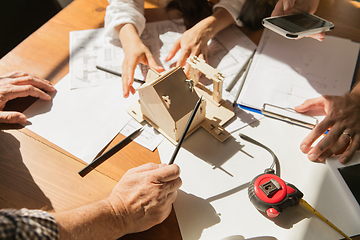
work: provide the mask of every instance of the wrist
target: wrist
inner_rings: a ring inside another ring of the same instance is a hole
[[[359,107],[360,107],[360,84],[357,84],[348,95],[351,101]]]
[[[217,32],[219,32],[217,25],[216,19],[214,16],[210,16],[204,19],[194,26],[194,30],[197,32],[201,32],[204,40],[206,42],[211,39],[215,36]]]
[[[103,200],[111,209],[111,213],[113,221],[116,224],[113,226],[119,230],[118,235],[118,239],[119,238],[125,235],[134,232],[130,230],[130,224],[126,219],[126,209],[122,201],[118,197],[110,195],[107,199]]]
[[[353,103],[358,107],[360,108],[360,95],[359,95],[355,93],[350,92],[348,95],[348,96]]]
[[[209,18],[209,19],[211,22],[211,27],[213,36],[212,37],[216,35],[216,34],[230,25],[234,23],[234,20],[230,13],[225,9],[223,8],[218,8]]]
[[[142,42],[134,25],[133,25],[129,23],[127,24],[122,25],[119,31],[119,38],[124,50],[132,44],[136,44],[141,43],[142,45]]]

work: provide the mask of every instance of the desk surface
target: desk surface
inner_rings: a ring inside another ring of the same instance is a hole
[[[151,152],[137,144],[132,142],[129,146],[98,167],[95,171],[83,178],[76,173],[85,166],[84,162],[28,130],[6,125],[1,125],[0,140],[0,207],[20,208],[24,207],[58,211],[74,208],[106,197],[110,192],[117,182],[128,169],[149,162],[160,162],[158,151]],[[64,77],[69,71],[69,31],[103,27],[106,6],[109,3],[105,0],[75,0],[69,5],[0,60],[0,75],[17,70],[34,73],[40,77],[48,79],[54,84]],[[316,14],[334,23],[336,28],[327,34],[354,40],[360,42],[360,3],[346,0],[321,0],[320,5]],[[125,236],[123,239],[181,239],[181,236],[174,211],[172,211],[171,215],[162,223],[145,232]],[[14,100],[8,103],[5,109],[24,110],[36,100],[29,97],[24,99]],[[160,9],[146,9],[146,16],[149,22],[163,19],[164,14],[159,14]],[[255,43],[259,42],[261,31],[253,32],[242,29]],[[123,136],[119,134],[108,147],[109,148],[121,140]],[[360,73],[358,72],[356,81],[360,81]],[[146,3],[151,8],[152,4]]]

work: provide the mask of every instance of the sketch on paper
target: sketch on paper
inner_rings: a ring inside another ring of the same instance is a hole
[[[359,45],[348,40],[330,36],[327,36],[323,42],[319,42],[309,38],[305,38],[294,41],[282,37],[270,31],[265,30],[259,45],[258,50],[254,57],[253,63],[250,69],[249,76],[245,83],[244,88],[240,96],[241,104],[259,109],[261,109],[264,103],[272,104],[277,106],[293,108],[308,99],[314,98],[323,95],[341,95],[347,93],[350,89],[356,62]]]
[[[112,39],[104,35],[104,28],[78,31],[70,32],[70,63],[71,89],[87,87],[113,83],[115,81],[120,81],[120,78],[111,74],[100,71],[96,69],[96,65],[98,65],[121,73],[121,66],[124,56],[120,41]],[[228,83],[236,74],[242,65],[257,46],[234,25],[225,29],[218,34],[209,43],[209,49],[207,58],[209,65],[221,71],[225,75],[224,88]],[[173,59],[167,62],[165,59],[174,43],[186,30],[183,20],[164,21],[147,23],[141,38],[145,46],[149,48],[158,64],[167,70],[176,65],[180,52],[177,53]],[[144,79],[149,67],[143,64],[139,64],[135,71],[135,78]],[[237,87],[235,86],[233,91],[229,93],[225,90],[222,98],[233,101]],[[212,88],[212,84],[209,84],[209,88]]]
[[[125,56],[121,46],[121,41],[105,36],[103,28],[77,31],[70,32],[70,63],[71,85],[71,89],[87,87],[107,84],[111,84],[115,81],[122,81],[119,77],[97,70],[95,65],[98,65],[114,71],[121,72],[121,66]],[[185,30],[185,27],[181,20],[175,20],[173,21],[165,21],[146,24],[146,28],[141,36],[144,45],[148,47],[159,65],[165,68],[169,68],[171,64],[176,63],[178,54],[171,62],[165,62],[164,60],[173,44],[181,35]],[[147,73],[148,69],[147,65],[139,64],[135,71],[134,77],[140,79],[144,79]]]

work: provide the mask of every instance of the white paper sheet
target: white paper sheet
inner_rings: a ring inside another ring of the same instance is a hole
[[[250,181],[271,165],[273,158],[266,150],[240,139],[238,133],[240,132],[249,136],[272,149],[279,159],[280,163],[280,175],[283,180],[295,185],[304,195],[304,199],[329,220],[348,235],[354,235],[359,233],[360,222],[349,206],[345,204],[346,200],[336,185],[331,173],[325,164],[312,163],[299,149],[300,142],[310,131],[310,130],[265,117],[256,128],[248,126],[234,134],[223,143],[219,142],[203,129],[198,130],[185,140],[176,158],[174,163],[179,165],[183,184],[174,205],[175,210],[183,239],[188,240],[202,239],[207,240],[237,240],[244,239],[279,240],[298,240],[319,239],[336,240],[343,237],[322,221],[299,206],[291,207],[284,210],[280,216],[272,220],[267,218],[255,208],[249,200],[247,187]],[[168,163],[175,147],[165,139],[158,148],[162,163]]]
[[[28,119],[32,124],[25,127],[86,162],[90,163],[95,157],[119,132],[131,117],[126,113],[125,108],[138,98],[135,94],[126,99],[122,98],[121,83],[111,84],[88,88],[69,90],[70,76],[67,75],[55,85],[57,92],[51,101],[38,100],[26,110],[24,112]]]
[[[267,103],[282,107],[288,107],[292,108],[303,103],[305,100],[323,95],[342,95],[348,92],[351,86],[358,56],[360,44],[349,40],[331,36],[326,36],[324,41],[320,42],[310,38],[304,38],[294,41],[283,37],[277,34],[265,29],[247,78],[239,99],[241,104],[253,107],[257,109],[261,109],[264,103]]]
[[[125,136],[129,136],[132,132],[141,127],[143,127],[143,129],[140,135],[134,139],[134,141],[143,146],[147,148],[151,151],[154,151],[163,140],[164,136],[155,129],[149,124],[145,122],[141,123],[141,124],[136,121],[137,120],[131,119],[129,121],[120,132],[122,134]]]
[[[69,85],[71,89],[82,88],[110,84],[122,80],[119,77],[96,69],[96,65],[117,71],[121,70],[121,64],[124,58],[124,54],[120,47],[120,41],[118,40],[111,41],[111,38],[104,36],[104,31],[103,27],[98,29],[93,29],[70,32],[70,47],[69,45],[70,52],[69,69],[71,80]],[[138,68],[135,75],[136,78],[143,79]]]

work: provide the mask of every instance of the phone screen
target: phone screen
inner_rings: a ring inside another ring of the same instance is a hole
[[[360,174],[359,176],[360,170],[360,164],[355,164],[357,165],[354,165],[338,168],[338,170],[354,196],[360,206],[360,188],[359,184],[360,180]]]
[[[277,18],[271,18],[267,20],[268,22],[272,23],[285,30],[292,33],[300,32],[312,29],[314,29],[326,26],[331,26],[331,23],[328,22],[318,18],[310,14],[306,13],[300,13],[298,14],[290,15]]]

